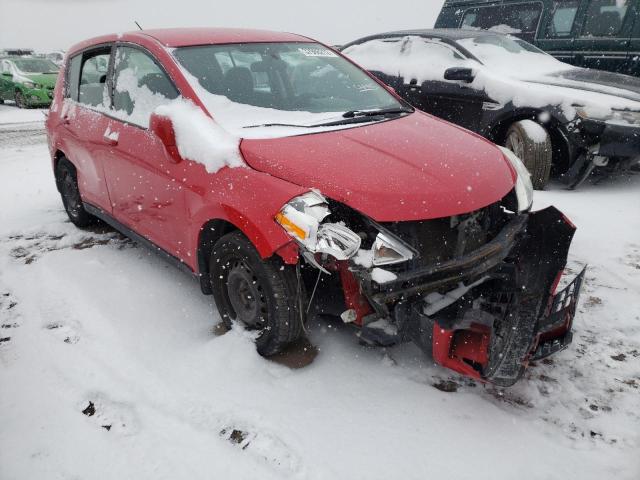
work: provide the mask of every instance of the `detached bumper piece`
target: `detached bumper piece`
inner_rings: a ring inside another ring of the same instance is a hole
[[[574,317],[586,270],[586,266],[577,277],[568,285],[562,290],[551,297],[551,303],[546,316],[541,320],[540,333],[537,344],[529,359],[531,361],[539,360],[565,349],[572,341],[571,325]]]
[[[575,228],[557,209],[551,207],[538,212],[515,216],[492,241],[468,254],[431,267],[398,274],[397,280],[380,286],[372,291],[361,281],[365,294],[379,317],[385,316],[385,310],[397,327],[399,339],[413,341],[439,364],[465,375],[502,386],[512,385],[521,377],[529,361],[542,358],[565,348],[571,341],[571,328],[584,275],[584,270],[562,291],[553,293],[564,269]]]

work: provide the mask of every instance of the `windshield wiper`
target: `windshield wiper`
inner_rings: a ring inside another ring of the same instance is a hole
[[[386,115],[407,113],[411,113],[415,110],[413,108],[405,107],[392,107],[392,108],[373,110],[353,110],[345,112],[342,116],[345,118],[363,117],[372,116],[382,116]]]
[[[373,121],[371,117],[382,117],[386,115],[408,113],[412,113],[414,109],[406,107],[394,107],[394,108],[375,110],[365,110],[361,111],[355,110],[346,112],[342,115],[343,119],[324,123],[307,125],[279,123],[268,123],[246,126],[242,127],[245,128],[274,127],[278,126],[285,127],[310,128],[335,126],[349,124],[364,123]]]

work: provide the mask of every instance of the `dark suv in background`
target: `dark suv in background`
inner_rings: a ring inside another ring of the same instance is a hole
[[[510,0],[495,1],[489,0],[446,0],[435,25],[436,28],[477,28],[513,34],[531,43],[562,61],[578,66],[640,76],[640,0],[538,0],[534,1]]]

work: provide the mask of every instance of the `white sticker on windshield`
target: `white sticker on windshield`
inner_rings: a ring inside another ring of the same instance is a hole
[[[335,53],[328,49],[320,47],[303,47],[298,49],[302,54],[308,57],[334,57],[338,56]]]

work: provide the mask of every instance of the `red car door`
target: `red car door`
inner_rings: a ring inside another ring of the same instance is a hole
[[[58,117],[65,132],[64,139],[66,145],[65,149],[70,160],[77,168],[78,182],[83,200],[110,212],[110,200],[104,174],[104,162],[108,152],[108,146],[103,137],[103,133],[109,120],[100,110],[108,109],[108,101],[106,77],[111,51],[111,46],[105,46],[75,55],[70,61],[68,77],[68,88]]]
[[[185,195],[182,182],[185,165],[174,163],[160,140],[148,130],[149,116],[156,107],[178,97],[178,91],[159,64],[146,52],[133,46],[117,46],[113,78],[113,109],[112,116],[101,135],[111,144],[108,160],[105,164],[106,179],[111,198],[113,215],[117,220],[181,260],[187,260],[188,254],[186,239],[188,230],[188,218],[185,206]]]

